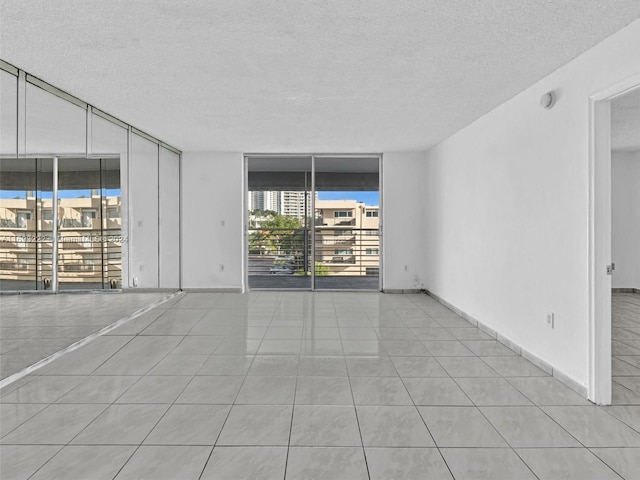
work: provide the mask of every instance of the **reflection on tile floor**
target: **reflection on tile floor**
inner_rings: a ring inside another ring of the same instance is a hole
[[[167,296],[167,293],[71,293],[69,294],[46,294],[4,295],[0,296],[0,380],[20,371],[121,319],[130,315],[136,311]],[[146,317],[150,323],[160,314],[161,310]]]
[[[99,338],[0,391],[0,477],[4,479],[288,479],[536,479],[634,479],[640,471],[640,406],[634,393],[615,397],[619,405],[603,408],[594,405],[425,295],[385,295],[373,293],[253,292],[249,294],[188,294]],[[615,383],[633,393],[640,325],[638,296],[615,296]]]
[[[640,293],[614,293],[612,297],[612,375],[613,379],[612,392],[614,405],[640,405]]]

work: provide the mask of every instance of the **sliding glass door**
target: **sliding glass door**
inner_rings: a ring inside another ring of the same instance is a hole
[[[41,159],[10,159],[2,158],[0,162],[0,290],[16,290],[25,291],[45,289],[50,283],[52,276],[52,253],[53,239],[51,218],[46,214],[51,211],[53,160],[49,158]]]
[[[290,157],[278,158],[250,157],[247,161],[248,192],[247,197],[248,210],[247,214],[248,284],[251,289],[273,288],[286,289],[310,289],[312,284],[311,225],[312,202],[311,192],[312,180],[311,169],[312,165],[311,157]]]
[[[0,290],[7,291],[90,289],[121,288],[121,254],[122,237],[120,217],[121,207],[119,158],[49,158],[0,159]]]
[[[247,280],[249,289],[366,290],[380,290],[380,231],[379,170],[380,158],[376,156],[247,156]]]
[[[314,213],[315,225],[315,289],[379,290],[380,255],[379,192],[379,157],[358,157],[354,158],[334,157],[317,157],[315,161],[315,186],[317,194]]]
[[[58,288],[62,290],[119,288],[121,283],[120,180],[119,161],[113,158],[93,159],[59,159],[58,171]]]

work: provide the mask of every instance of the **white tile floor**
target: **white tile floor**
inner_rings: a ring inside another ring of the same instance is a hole
[[[109,293],[75,293],[54,295],[47,294],[5,295],[0,296],[0,380],[8,377],[90,335],[134,312],[167,296],[167,293],[133,293],[129,294]],[[152,316],[146,316],[152,321]]]
[[[598,408],[425,295],[389,295],[362,293],[305,293],[255,292],[248,294],[189,294],[121,327],[0,391],[0,478],[5,479],[330,479],[581,479],[640,479],[640,409],[633,369],[616,365],[617,359],[632,368],[637,360],[634,324],[640,321],[637,296],[616,297],[614,309],[622,324],[615,323],[614,382],[633,393],[616,396],[617,406]]]
[[[613,360],[612,364],[613,388],[613,404],[627,404],[640,405],[640,294],[628,294],[614,294],[612,301],[612,348]]]

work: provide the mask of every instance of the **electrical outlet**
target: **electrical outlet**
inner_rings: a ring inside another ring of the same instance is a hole
[[[551,329],[555,328],[555,315],[554,313],[550,313],[548,314],[547,315],[546,323]]]
[[[220,264],[219,266],[219,270],[222,272],[224,272],[225,267],[224,264]]]
[[[133,277],[133,286],[136,287],[138,286],[138,277]]]
[[[404,271],[408,271],[408,265],[404,265]]]

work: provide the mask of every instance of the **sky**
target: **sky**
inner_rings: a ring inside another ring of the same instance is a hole
[[[324,191],[320,191],[318,194],[318,199],[323,200],[338,200],[353,199],[359,202],[363,202],[368,206],[379,206],[379,192],[375,191]]]
[[[91,190],[59,190],[59,198],[77,198],[83,196],[90,197],[91,193]],[[26,193],[23,189],[19,191],[15,190],[0,190],[0,199],[13,199],[17,197],[24,199]],[[102,192],[107,196],[120,196],[120,189],[106,189],[106,192]],[[52,191],[41,191],[39,194],[39,198],[48,199],[52,198]]]
[[[337,200],[352,199],[364,203],[368,206],[379,206],[379,192],[375,191],[319,191],[317,197],[321,200]],[[90,190],[78,190],[74,191],[60,191],[60,198],[74,197],[78,197],[82,195],[90,196]],[[19,197],[24,198],[25,192],[23,191],[0,190],[0,198],[3,199]],[[119,190],[108,190],[106,192],[106,196],[116,196],[120,194]],[[52,198],[51,192],[41,192],[41,198]]]

